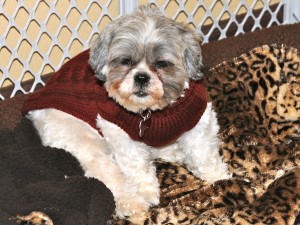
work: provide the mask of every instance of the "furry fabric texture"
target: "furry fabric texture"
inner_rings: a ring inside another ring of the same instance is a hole
[[[300,200],[299,196],[300,190],[300,150],[299,145],[300,131],[300,55],[296,49],[282,46],[266,45],[257,48],[239,57],[215,67],[210,70],[210,74],[207,78],[208,94],[216,109],[221,129],[220,133],[222,142],[219,150],[233,175],[232,179],[223,180],[210,185],[196,178],[180,165],[168,165],[162,162],[157,162],[162,194],[161,205],[152,209],[141,224],[261,224],[298,224],[298,213]],[[113,221],[119,224],[125,224],[124,221]]]
[[[32,124],[28,119],[24,118],[13,131],[1,131],[0,142],[0,224],[10,225],[17,224],[17,215],[26,215],[34,211],[41,211],[50,217],[53,221],[55,225],[62,224],[66,225],[75,224],[105,224],[113,212],[115,208],[112,194],[102,183],[95,179],[89,179],[83,176],[83,172],[75,158],[63,150],[46,147],[42,146],[40,140]],[[33,224],[25,222],[21,224]]]

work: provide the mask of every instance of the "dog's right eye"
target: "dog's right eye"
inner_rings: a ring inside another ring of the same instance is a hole
[[[133,64],[132,60],[128,58],[123,58],[125,59],[121,59],[120,64],[124,66],[131,66]]]
[[[166,61],[158,61],[155,63],[155,67],[159,69],[165,68],[171,65],[170,64],[170,63]]]

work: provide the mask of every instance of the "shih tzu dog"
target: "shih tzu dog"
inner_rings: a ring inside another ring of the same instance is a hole
[[[160,158],[167,161],[183,163],[196,176],[210,182],[230,177],[227,167],[219,153],[218,126],[216,116],[211,104],[206,102],[205,89],[203,85],[201,72],[202,60],[200,44],[201,40],[199,35],[187,27],[163,16],[157,9],[153,9],[149,6],[141,6],[132,14],[123,16],[109,24],[95,41],[89,52],[89,65],[93,72],[92,77],[98,81],[99,94],[90,104],[97,104],[97,114],[91,121],[95,124],[94,128],[77,114],[68,112],[62,107],[47,107],[29,110],[28,116],[33,122],[41,138],[44,145],[64,149],[76,157],[84,169],[86,176],[100,179],[112,192],[116,202],[116,214],[121,217],[137,215],[148,210],[150,206],[159,204],[160,190],[153,159]],[[83,115],[88,114],[91,107],[85,105],[79,113]],[[70,87],[63,91],[70,91]]]

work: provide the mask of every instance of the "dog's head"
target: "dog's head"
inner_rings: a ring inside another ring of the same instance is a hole
[[[139,7],[135,13],[123,16],[111,23],[106,27],[92,46],[89,63],[100,80],[105,81],[105,86],[108,94],[127,110],[134,112],[147,109],[153,110],[160,109],[174,102],[184,93],[184,89],[188,88],[189,79],[197,80],[202,77],[201,71],[202,59],[200,44],[201,38],[198,34],[187,27],[163,16],[157,9],[152,9],[149,5]]]

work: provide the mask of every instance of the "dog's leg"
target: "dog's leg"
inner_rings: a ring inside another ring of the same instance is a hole
[[[187,166],[190,171],[195,175],[207,181],[212,182],[223,179],[231,178],[229,177],[227,165],[223,162],[221,157],[219,153],[219,140],[218,138],[219,126],[217,122],[216,113],[213,111],[211,103],[208,103],[207,107],[201,119],[195,127],[191,130],[183,134],[179,139],[179,144],[185,154],[184,162]]]
[[[115,161],[104,140],[97,131],[81,120],[63,112],[53,109],[45,109],[43,110],[37,110],[29,112],[28,116],[32,121],[38,132],[41,138],[43,145],[57,148],[61,148],[71,153],[78,160],[85,172],[85,176],[89,177],[93,177],[103,182],[113,193],[116,203],[116,212],[119,217],[128,216],[137,212],[148,210],[148,203],[141,197],[136,195],[137,191],[137,188],[126,180]]]
[[[137,186],[138,190],[137,195],[141,195],[147,202],[149,206],[152,205],[157,205],[159,202],[159,185],[158,180],[156,176],[156,169],[153,163],[151,156],[150,150],[148,146],[142,143],[134,141],[130,138],[126,132],[116,125],[105,120],[100,116],[98,114],[97,124],[101,130],[105,137],[107,142],[111,147],[114,154],[115,160],[117,164],[120,168],[126,178],[133,184]]]

